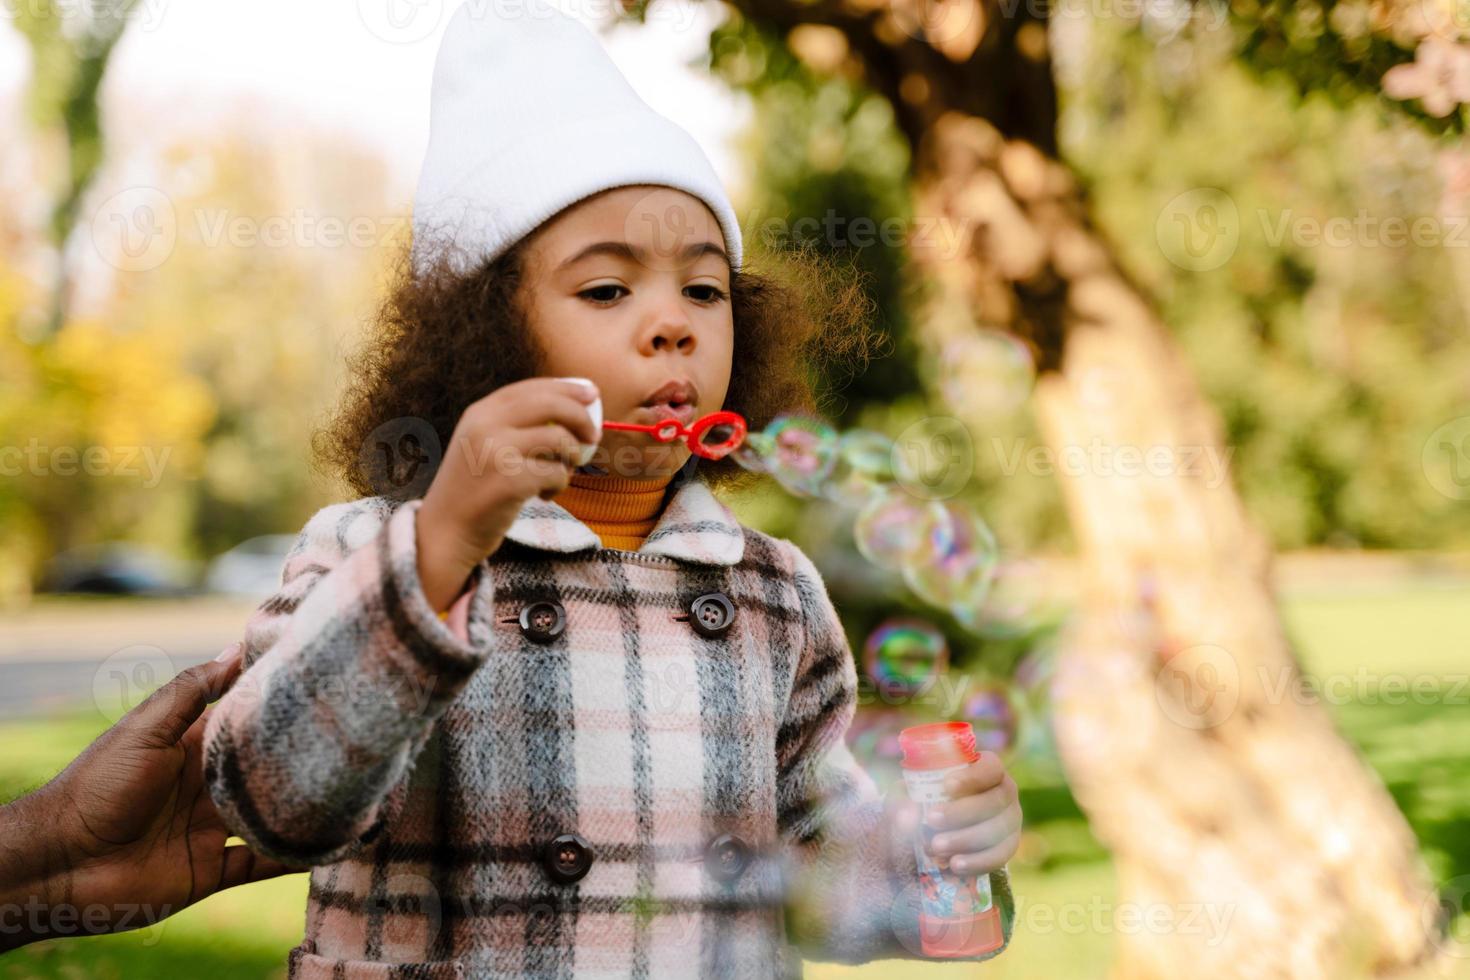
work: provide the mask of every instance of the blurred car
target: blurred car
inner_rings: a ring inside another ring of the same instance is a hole
[[[210,592],[246,597],[264,599],[278,591],[286,556],[297,539],[297,535],[282,534],[257,536],[245,540],[210,561],[203,586]]]
[[[176,596],[194,593],[195,566],[150,548],[126,542],[105,542],[73,548],[52,557],[43,571],[41,591],[57,593],[155,596]]]

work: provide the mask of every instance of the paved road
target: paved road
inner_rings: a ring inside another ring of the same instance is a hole
[[[94,709],[113,719],[164,680],[192,664],[210,659],[239,637],[257,601],[212,597],[182,600],[44,599],[19,612],[0,614],[0,720]]]
[[[43,597],[17,613],[0,611],[0,720],[91,708],[115,718],[120,705],[136,701],[163,680],[192,664],[209,659],[241,636],[244,624],[260,600],[210,597],[173,600],[106,599]],[[1277,555],[1273,578],[1283,593],[1301,595],[1379,590],[1385,582],[1417,581],[1464,585],[1470,582],[1470,555],[1306,553]],[[1070,566],[1063,560],[1056,565],[1068,577]]]

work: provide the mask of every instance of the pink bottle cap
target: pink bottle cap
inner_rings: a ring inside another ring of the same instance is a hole
[[[979,759],[974,729],[969,721],[949,721],[912,726],[902,729],[898,735],[902,754],[901,764],[904,768],[919,769],[936,769],[971,763]]]

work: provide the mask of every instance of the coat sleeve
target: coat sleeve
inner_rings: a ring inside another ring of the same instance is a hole
[[[285,562],[280,590],[256,609],[245,626],[243,669],[235,684],[213,707],[204,734],[204,777],[225,825],[260,854],[302,867],[331,863],[360,848],[376,835],[436,721],[486,657],[465,638],[463,607],[469,594],[477,602],[492,601],[478,586],[484,566],[477,567],[457,605],[459,628],[455,630],[431,609],[418,577],[415,516],[421,500],[393,506],[379,497],[324,507],[309,520]]]
[[[917,864],[912,845],[894,841],[887,826],[886,797],[854,757],[844,738],[856,711],[857,673],[844,630],[816,567],[798,546],[784,541],[791,557],[795,584],[799,594],[802,641],[792,687],[777,739],[778,783],[778,828],[788,873],[786,917],[789,938],[808,959],[852,963],[881,959],[923,959],[917,952]]]

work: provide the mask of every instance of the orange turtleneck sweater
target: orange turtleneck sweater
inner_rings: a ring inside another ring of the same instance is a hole
[[[637,551],[659,519],[666,490],[673,477],[672,473],[661,478],[639,479],[572,472],[568,486],[551,499],[593,530],[606,548],[631,551]]]

